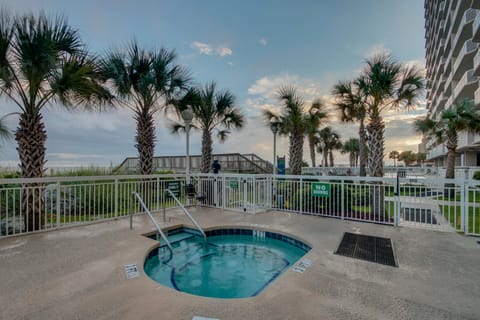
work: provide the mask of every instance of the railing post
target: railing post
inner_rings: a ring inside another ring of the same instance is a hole
[[[468,201],[466,201],[466,195],[465,190],[467,186],[466,181],[464,178],[461,182],[460,187],[460,202],[461,207],[460,226],[461,231],[465,233],[465,235],[468,231],[468,227],[466,227],[465,221],[469,218],[466,219],[466,215],[468,214]]]
[[[299,193],[300,191],[299,207],[298,209],[300,213],[303,213],[303,177],[300,177],[300,184]]]
[[[226,203],[226,177],[224,176],[222,176],[222,198],[221,205],[222,209],[225,209]]]
[[[253,214],[256,214],[256,190],[257,192],[256,183],[256,179],[254,175],[253,180],[253,197],[252,201],[253,209]]]
[[[56,188],[56,228],[59,228],[60,226],[60,212],[61,208],[60,204],[61,200],[60,183],[61,182],[57,181]]]
[[[116,178],[114,188],[115,188],[114,193],[114,205],[115,219],[119,218],[118,217],[119,209],[119,187],[118,178]]]
[[[343,178],[342,177],[341,184],[341,219],[344,220],[345,210],[345,186],[344,182],[345,182]]]
[[[215,207],[219,206],[218,199],[218,182],[217,175],[214,175],[213,181],[214,185],[213,194],[214,192],[214,205]]]
[[[160,205],[161,208],[160,201],[160,180],[158,176],[156,179],[156,201],[157,211]]]
[[[400,216],[400,188],[399,177],[399,173],[397,172],[395,188],[394,189],[394,226],[399,226]]]
[[[243,178],[243,211],[246,212],[247,210],[247,182],[246,178]]]

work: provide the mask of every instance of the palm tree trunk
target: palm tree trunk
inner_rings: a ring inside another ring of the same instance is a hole
[[[446,144],[447,150],[447,160],[446,173],[445,178],[450,179],[454,179],[455,177],[455,166],[456,150],[458,143],[458,137],[456,133],[457,132],[450,132],[448,133],[447,134],[447,140]]]
[[[368,163],[369,175],[373,177],[383,177],[383,168],[384,146],[384,136],[385,124],[380,116],[376,116],[371,118],[371,120],[367,127],[368,139],[368,148],[369,152]]]
[[[371,120],[367,127],[368,139],[368,148],[369,152],[368,163],[369,175],[373,177],[383,177],[383,166],[384,144],[384,132],[385,126],[381,117],[378,115],[371,118]],[[374,181],[373,194],[373,213],[379,217],[383,216],[385,211],[384,198],[384,189],[381,182],[375,183]]]
[[[456,132],[448,132],[447,135],[447,140],[446,144],[447,150],[447,162],[445,178],[450,179],[455,179],[455,168],[456,150],[458,143],[458,137]],[[455,183],[446,183],[444,187],[444,196],[450,198],[455,198]]]
[[[355,154],[354,152],[350,152],[349,155],[349,161],[350,167],[354,167],[355,165]]]
[[[367,158],[368,154],[367,149],[366,133],[363,118],[360,122],[359,133],[359,147],[360,169],[360,173],[359,173],[362,177],[366,176],[366,172]]]
[[[46,149],[45,144],[47,137],[42,115],[38,114],[31,115],[27,114],[22,114],[20,118],[18,127],[15,134],[15,139],[18,145],[17,149],[20,161],[20,165],[21,173],[23,178],[36,178],[43,177],[44,171]],[[30,183],[22,186],[22,190],[21,194],[22,200],[22,210],[24,217],[24,225],[26,231],[42,230],[45,222],[44,207],[44,185],[41,183]]]
[[[333,154],[333,150],[329,150],[329,155],[330,167],[334,167],[334,161]]]
[[[315,137],[313,134],[309,134],[308,137],[310,153],[312,167],[316,167],[316,162],[315,145]]]
[[[141,112],[136,113],[135,117],[134,117],[137,122],[136,135],[135,139],[136,141],[135,147],[137,148],[139,156],[139,170],[140,174],[144,175],[153,174],[153,166],[154,146],[156,138],[155,135],[155,128],[153,116],[145,107]]]
[[[304,135],[293,132],[290,134],[289,157],[290,155],[289,165],[291,169],[291,174],[296,175],[300,175],[301,171],[303,151]]]
[[[209,173],[212,162],[212,140],[210,131],[206,129],[204,129],[202,135],[202,151],[201,172],[204,173]]]
[[[322,152],[323,158],[324,167],[328,167],[328,154],[329,152],[327,148],[325,146]]]

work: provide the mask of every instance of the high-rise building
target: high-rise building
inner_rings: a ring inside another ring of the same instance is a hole
[[[426,66],[427,90],[427,116],[437,120],[442,110],[450,108],[453,104],[466,99],[472,99],[476,104],[480,104],[480,4],[480,0],[425,0],[424,6],[425,10]],[[480,166],[480,135],[469,132],[460,132],[458,142],[456,165],[461,166]],[[435,145],[435,141],[427,139],[426,144],[428,152],[427,159],[432,160],[439,166],[444,166],[446,162],[446,147],[442,145]]]

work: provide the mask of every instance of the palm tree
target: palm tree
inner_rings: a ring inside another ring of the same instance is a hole
[[[396,167],[396,162],[399,158],[400,153],[398,151],[394,150],[389,153],[389,159],[393,159],[394,161],[394,167]]]
[[[22,177],[27,178],[35,178],[42,177],[45,171],[45,158],[47,137],[42,114],[43,108],[53,102],[59,102],[70,110],[81,106],[90,106],[99,105],[102,101],[110,99],[110,94],[99,82],[98,68],[95,59],[89,55],[80,38],[78,31],[71,27],[63,17],[49,18],[43,13],[37,16],[31,15],[13,16],[5,10],[0,10],[0,92],[17,105],[20,110],[18,126],[15,133]],[[43,227],[45,218],[43,197],[44,189],[42,184],[27,184],[22,196],[22,211],[24,215],[25,230],[29,231],[38,230]]]
[[[470,100],[464,100],[459,103],[453,105],[448,109],[443,110],[438,119],[434,120],[427,117],[426,119],[415,121],[415,127],[417,131],[421,132],[427,136],[435,138],[438,144],[445,143],[447,150],[447,165],[445,178],[450,179],[455,179],[455,161],[456,151],[458,144],[458,136],[459,132],[466,130],[477,133],[480,133],[480,105],[476,105]]]
[[[360,159],[360,176],[366,176],[366,169],[368,153],[365,124],[366,114],[365,106],[362,102],[362,98],[358,86],[355,86],[353,82],[339,82],[334,86],[333,93],[336,100],[335,104],[340,112],[340,117],[343,122],[348,122],[359,121],[359,150],[358,155]]]
[[[340,135],[330,127],[326,127],[319,131],[318,136],[320,141],[318,150],[323,153],[325,167],[326,166],[334,167],[333,151],[338,150],[342,148],[342,144],[340,139]],[[329,159],[329,164],[327,163]]]
[[[349,163],[350,167],[356,167],[358,163],[359,154],[360,148],[360,144],[359,139],[355,138],[351,138],[344,143],[343,144],[342,153],[348,153],[349,155]]]
[[[405,166],[409,166],[414,162],[416,161],[416,154],[412,151],[404,151],[399,154],[398,160],[404,162]]]
[[[309,148],[312,167],[316,167],[316,152],[315,147],[318,141],[316,134],[320,125],[322,121],[328,118],[328,114],[324,111],[324,104],[318,99],[314,100],[306,115],[306,131]]]
[[[416,154],[416,159],[417,165],[421,165],[426,160],[427,154],[423,152],[420,152]]]
[[[157,51],[141,49],[134,39],[126,51],[122,50],[109,52],[101,62],[103,79],[114,88],[117,103],[132,110],[136,124],[135,146],[139,155],[139,168],[140,174],[152,174],[154,151],[156,138],[154,117],[155,113],[165,106],[176,96],[186,91],[190,80],[187,71],[175,62],[176,58],[175,52],[163,48]]]
[[[285,86],[280,88],[277,92],[277,96],[283,108],[282,112],[278,114],[268,109],[263,112],[269,126],[272,121],[279,122],[279,134],[289,136],[289,165],[292,174],[297,175],[301,174],[304,138],[307,133],[308,124],[307,123],[308,114],[304,112],[304,107],[305,103],[302,97],[298,95],[296,87]],[[320,112],[320,105],[312,104],[311,113]]]
[[[212,162],[212,135],[217,129],[217,135],[221,143],[228,138],[232,128],[241,129],[244,125],[245,121],[245,117],[235,105],[235,97],[230,91],[217,91],[215,82],[211,82],[202,88],[191,88],[182,99],[175,101],[176,110],[180,112],[190,107],[193,113],[193,117],[192,127],[202,130],[202,149],[201,172],[209,173]],[[179,124],[174,124],[172,128],[172,132],[178,132],[183,129],[183,125]]]
[[[392,109],[409,108],[414,106],[424,88],[423,76],[418,68],[414,66],[405,66],[395,61],[389,54],[378,54],[366,61],[367,65],[359,78],[355,80],[355,84],[358,88],[362,98],[362,103],[365,107],[366,114],[368,118],[367,130],[369,155],[368,160],[369,176],[379,177],[383,177],[384,135],[385,125],[382,117],[382,113],[387,110]]]

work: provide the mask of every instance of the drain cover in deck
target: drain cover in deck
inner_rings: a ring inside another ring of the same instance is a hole
[[[392,266],[397,266],[394,257],[392,244],[390,239],[378,237],[356,234],[346,232],[335,254],[359,259],[382,264]]]

